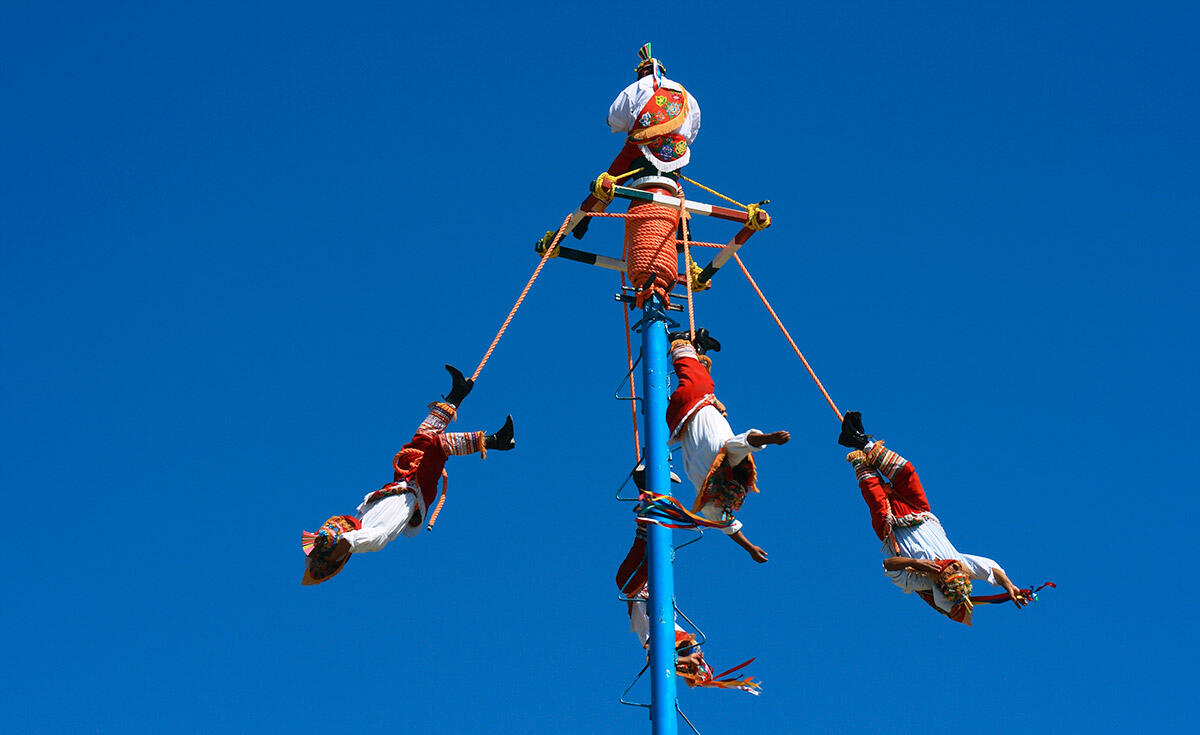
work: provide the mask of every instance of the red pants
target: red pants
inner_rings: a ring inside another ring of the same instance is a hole
[[[677,427],[693,406],[707,395],[714,393],[715,387],[709,371],[694,357],[687,355],[675,358],[673,362],[678,381],[678,385],[670,397],[666,415],[669,432],[674,432]]]
[[[642,155],[638,146],[630,142],[626,141],[623,147],[606,172],[613,176],[618,176],[629,172],[634,160]]]
[[[897,471],[890,485],[885,485],[878,473],[874,472],[860,480],[859,484],[862,495],[870,511],[873,528],[880,539],[884,540],[889,536],[891,529],[887,517],[890,508],[891,514],[896,518],[915,513],[932,511],[919,478],[911,463],[907,462]]]
[[[618,587],[626,597],[631,597],[637,594],[648,581],[648,572],[646,562],[646,539],[638,535],[635,539],[627,555],[619,567],[615,580]]]
[[[415,474],[415,482],[422,494],[426,507],[430,507],[438,495],[438,483],[447,459],[447,455],[439,435],[435,433],[428,433],[419,431],[404,447],[417,449],[423,452]]]

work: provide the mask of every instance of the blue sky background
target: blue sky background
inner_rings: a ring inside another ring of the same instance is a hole
[[[615,273],[562,261],[549,263],[462,409],[458,428],[492,430],[513,413],[518,450],[450,462],[450,499],[435,531],[355,559],[333,583],[302,589],[299,535],[389,479],[389,460],[447,384],[442,362],[473,369],[536,263],[531,243],[572,209],[621,144],[602,123],[610,99],[633,78],[636,47],[646,41],[701,102],[704,122],[687,174],[744,202],[770,198],[774,225],[742,254],[841,408],[863,410],[867,427],[915,462],[950,537],[961,550],[997,558],[1019,585],[1059,582],[1034,608],[982,608],[972,629],[951,624],[889,584],[831,412],[740,273],[731,267],[697,301],[698,319],[725,343],[714,373],[735,428],[790,429],[794,441],[760,454],[761,491],[741,512],[748,536],[772,555],[762,567],[717,534],[678,553],[677,602],[709,634],[708,657],[719,668],[753,657],[764,695],[681,690],[680,705],[702,732],[1151,731],[1184,725],[1195,674],[1195,497],[1185,479],[1195,458],[1197,171],[1197,8],[1186,3],[642,3],[401,6],[270,3],[42,3],[8,7],[0,32],[3,161],[2,484],[8,507],[9,566],[0,616],[8,659],[0,699],[11,732],[295,732],[301,730],[527,733],[648,732],[645,712],[616,703],[643,661],[611,579],[633,533],[630,508],[612,499],[633,462],[628,405],[611,398],[626,369]],[[619,255],[620,225],[596,222],[585,245]],[[697,239],[728,240],[730,225],[699,221]]]

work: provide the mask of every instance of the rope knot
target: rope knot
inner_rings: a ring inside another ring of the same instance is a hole
[[[761,209],[761,205],[768,202],[764,201],[759,203],[747,205],[746,209],[748,217],[746,223],[746,227],[754,231],[760,231],[769,227],[771,223],[770,215],[765,210]],[[760,221],[759,214],[761,213],[763,219]]]
[[[591,193],[599,200],[607,204],[613,202],[615,191],[615,187],[618,181],[618,177],[603,171],[595,180],[591,185]]]

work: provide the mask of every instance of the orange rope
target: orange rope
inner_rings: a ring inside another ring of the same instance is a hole
[[[840,422],[843,416],[804,356],[759,287],[736,252],[733,257],[775,321],[831,407]]]
[[[560,227],[553,240],[546,249],[539,263],[499,330],[473,374],[471,380],[477,379],[499,341],[503,335],[545,264],[554,252],[556,247],[563,236],[566,228],[570,221],[572,215],[568,215]]]
[[[426,527],[426,531],[431,531],[443,507],[446,500],[446,493],[448,489],[448,475],[445,469],[442,470],[442,492],[437,504],[433,512],[430,516]]]
[[[635,448],[635,466],[641,462],[639,429],[638,425],[636,403],[636,383],[633,373],[633,366],[631,333],[628,302],[622,301],[623,305],[627,351],[628,373],[631,395],[631,410]],[[626,286],[626,275],[622,271],[621,276],[622,289]]]

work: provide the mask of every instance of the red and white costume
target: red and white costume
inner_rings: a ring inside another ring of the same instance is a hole
[[[993,559],[961,553],[950,543],[940,522],[932,512],[918,475],[911,464],[895,452],[885,448],[881,442],[874,442],[868,447],[867,461],[855,467],[860,489],[871,514],[872,525],[878,537],[884,542],[883,551],[886,557],[901,556],[921,560],[959,560],[973,580],[984,580],[997,587],[994,570],[1001,569]],[[954,606],[930,576],[902,569],[893,571],[884,570],[886,575],[906,593],[917,592],[948,615]],[[883,482],[883,476],[889,480],[888,485]]]
[[[649,74],[632,83],[619,94],[610,107],[607,120],[612,132],[628,134],[627,143],[608,170],[614,176],[629,172],[632,163],[640,154],[660,172],[676,171],[690,162],[690,145],[698,133],[701,118],[699,105],[695,98],[678,83],[664,77],[655,78],[655,74]]]
[[[448,456],[471,454],[484,451],[484,435],[483,431],[460,433],[443,433],[456,410],[450,404],[438,402],[430,405],[430,413],[420,425],[415,435],[398,453],[394,461],[394,480],[379,490],[367,494],[356,511],[362,528],[344,533],[342,537],[349,541],[351,553],[378,551],[402,534],[408,537],[418,535],[422,521],[438,496],[438,483]]]
[[[680,440],[685,471],[697,491],[697,496],[693,511],[712,521],[733,520],[731,525],[722,530],[727,534],[734,534],[742,528],[742,523],[734,518],[732,513],[740,509],[747,492],[756,492],[754,460],[750,455],[761,448],[748,444],[749,435],[763,433],[754,428],[736,435],[725,417],[723,407],[715,397],[713,380],[707,368],[701,363],[694,347],[686,341],[678,340],[671,345],[671,356],[679,384],[669,399],[666,418],[672,440]]]
[[[626,598],[631,630],[638,638],[643,647],[648,646],[650,624],[647,612],[648,598],[648,575],[646,561],[646,540],[640,528],[632,545],[617,572],[616,584]],[[686,631],[675,622],[676,641],[677,645],[687,636]]]

